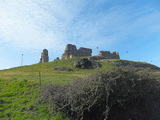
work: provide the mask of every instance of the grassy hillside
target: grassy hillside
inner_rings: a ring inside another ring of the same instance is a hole
[[[39,91],[39,87],[43,84],[48,84],[52,83],[59,84],[65,84],[70,83],[74,80],[78,78],[83,78],[89,75],[94,73],[98,69],[82,69],[74,68],[73,64],[78,58],[72,58],[74,59],[63,60],[37,64],[27,66],[23,66],[0,71],[0,119],[5,120],[9,119],[14,120],[48,120],[53,119],[53,114],[50,114],[50,108],[40,103]],[[159,73],[159,68],[153,65],[145,63],[122,60],[101,60],[96,62],[99,62],[102,66],[102,68],[98,68],[101,70],[106,69],[110,69],[114,67],[125,66],[134,66],[134,67],[150,69],[152,71]],[[60,71],[54,70],[52,69],[56,67],[68,67],[73,69],[73,71]],[[54,120],[62,120],[60,117],[63,115],[57,115],[57,117],[54,117]]]

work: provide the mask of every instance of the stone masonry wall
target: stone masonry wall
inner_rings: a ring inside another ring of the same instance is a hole
[[[42,51],[40,60],[39,64],[40,63],[48,62],[49,61],[48,50],[47,49],[43,49],[43,53]]]
[[[76,57],[91,56],[92,50],[93,49],[85,48],[82,47],[77,50],[76,46],[71,44],[67,44],[66,48],[65,49],[63,56],[62,54],[62,59],[66,59]]]
[[[80,47],[77,51],[77,56],[91,56],[92,50],[92,49]]]
[[[108,59],[120,59],[119,52],[115,52],[105,51],[100,51],[98,55],[98,56],[102,57],[106,57]]]
[[[81,47],[77,50],[76,46],[71,44],[67,44],[63,55],[62,54],[62,59],[66,59],[76,57],[92,56],[92,49],[86,48]],[[120,59],[119,52],[102,51],[100,51],[97,57],[99,58],[110,59]]]
[[[62,55],[62,59],[67,59],[75,57],[89,57],[89,58],[94,60],[107,59],[120,59],[119,52],[102,51],[101,50],[97,56],[92,56],[92,49],[81,47],[77,50],[76,46],[71,44],[67,44],[64,52]],[[39,63],[49,62],[48,50],[47,49],[43,49],[43,53],[42,51],[40,61]],[[61,59],[56,59],[59,60]]]

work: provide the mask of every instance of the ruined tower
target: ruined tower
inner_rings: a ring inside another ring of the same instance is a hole
[[[40,63],[48,62],[49,61],[48,50],[47,49],[43,49],[43,53],[42,51],[40,60],[39,64]]]
[[[67,44],[63,55],[62,54],[62,59],[64,59],[73,58],[73,56],[76,56],[77,51],[76,46],[71,44]]]

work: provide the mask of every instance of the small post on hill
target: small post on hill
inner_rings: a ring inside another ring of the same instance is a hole
[[[41,87],[41,72],[39,70],[39,81]]]
[[[23,53],[22,55],[21,62],[21,67],[23,64]]]

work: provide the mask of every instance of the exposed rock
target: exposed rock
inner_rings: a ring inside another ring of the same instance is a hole
[[[57,67],[55,68],[54,69],[54,70],[65,71],[73,71],[73,69],[66,67]]]
[[[81,47],[77,50],[76,46],[71,44],[67,44],[66,48],[65,49],[63,56],[62,54],[62,59],[66,59],[76,57],[78,57],[91,56],[92,50],[93,49],[85,48]]]
[[[54,58],[54,61],[59,61],[60,59],[58,56],[55,60]]]
[[[49,61],[48,50],[47,49],[43,49],[43,53],[42,51],[40,60],[39,64],[40,63],[48,62]]]
[[[100,68],[101,67],[103,66],[99,63],[94,61],[90,61],[92,62],[92,67],[96,69]]]
[[[83,68],[81,69],[90,68],[92,67],[92,62],[87,59],[88,58],[84,58],[79,60],[75,62],[74,61],[74,66],[78,68]]]

